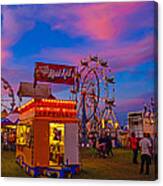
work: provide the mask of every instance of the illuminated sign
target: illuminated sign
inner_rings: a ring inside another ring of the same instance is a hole
[[[53,64],[48,64],[40,62],[38,62],[36,63],[35,72],[35,84],[37,81],[48,82],[66,84],[72,85],[74,84],[75,68],[74,66],[59,65]]]

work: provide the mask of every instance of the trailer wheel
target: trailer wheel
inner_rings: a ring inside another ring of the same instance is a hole
[[[42,173],[43,173],[43,176],[47,176],[47,170],[45,168]]]
[[[72,175],[70,171],[67,175],[67,178],[72,178]]]
[[[29,167],[27,165],[25,168],[25,171],[28,175],[29,173]]]
[[[35,175],[35,171],[32,169],[31,168],[29,172],[30,176],[34,177]]]
[[[21,157],[19,163],[22,168],[23,166],[23,161]]]
[[[19,155],[18,160],[20,167],[24,168],[23,167],[23,158],[24,157],[20,156]]]
[[[50,175],[52,175],[52,177],[56,178],[60,178],[60,172],[54,172]]]
[[[16,159],[16,163],[20,164],[20,160],[17,156]]]

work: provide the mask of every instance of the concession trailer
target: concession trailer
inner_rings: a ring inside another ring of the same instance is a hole
[[[79,121],[77,117],[76,102],[71,100],[63,100],[34,98],[19,108],[19,122],[17,125],[16,153],[16,160],[19,165],[25,170],[25,172],[31,176],[48,176],[55,177],[59,178],[70,177],[80,171],[79,156],[78,129],[78,125]]]

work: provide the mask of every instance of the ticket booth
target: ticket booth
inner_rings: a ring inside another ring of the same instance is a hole
[[[76,102],[68,100],[41,99],[40,99],[33,99],[20,107],[19,110],[20,114],[19,119],[20,120],[17,126],[16,153],[16,160],[24,169],[29,175],[34,176],[44,175],[45,176],[59,177],[61,178],[65,177],[69,177],[78,172],[80,167],[79,164],[78,125],[79,121],[77,117]]]

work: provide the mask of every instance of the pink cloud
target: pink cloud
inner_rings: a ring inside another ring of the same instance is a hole
[[[126,99],[122,99],[117,101],[117,105],[116,106],[120,112],[121,111],[126,112],[135,110],[135,108],[141,108],[139,109],[143,110],[143,107],[145,103],[145,99],[141,98],[128,98]]]
[[[86,4],[76,6],[76,5],[69,6],[62,9],[58,8],[55,12],[51,7],[48,7],[50,11],[46,11],[43,19],[50,24],[52,29],[60,29],[70,33],[72,37],[77,36],[87,36],[92,39],[95,40],[102,40],[115,39],[127,29],[135,27],[140,24],[139,23],[133,24],[133,22],[128,22],[128,17],[129,17],[137,12],[142,8],[143,8],[144,3],[126,3],[122,2],[124,3],[116,3]],[[53,16],[57,17],[60,21],[58,25],[52,18]],[[147,20],[141,21],[145,23],[148,22]],[[145,25],[141,23],[140,26],[142,27]],[[58,9],[58,14],[57,12]]]
[[[3,68],[2,71],[2,77],[7,80],[12,87],[16,95],[19,85],[20,81],[31,81],[32,83],[33,79],[33,72],[29,70],[31,69],[26,69],[25,67],[21,68],[20,67],[18,68]]]
[[[113,38],[118,36],[127,23],[124,19],[124,17],[134,13],[137,9],[139,6],[136,4],[128,4],[114,3],[110,3],[108,4],[105,3],[101,4],[96,4],[90,5],[83,7],[76,11],[76,13],[79,17],[79,21],[76,21],[74,24],[77,30],[76,34],[82,34],[86,35],[95,40],[100,40],[113,39]]]
[[[63,48],[49,48],[45,49],[42,49],[39,53],[35,55],[35,58],[37,58],[49,61],[53,61],[58,63],[58,60],[60,64],[63,60],[64,64],[66,62],[71,64],[78,65],[80,61],[83,57],[84,55],[78,51],[74,51],[74,50],[70,48],[71,49]]]
[[[11,52],[6,49],[1,49],[1,63],[4,64],[5,62],[6,61],[12,58],[13,54],[12,56],[12,52]]]
[[[136,97],[130,98],[123,98],[117,99],[117,100],[116,104],[117,103],[116,107],[118,110],[119,111],[124,112],[135,111],[139,111],[143,110],[145,104],[150,104],[150,101],[151,97],[155,97],[155,95],[151,92],[147,92],[144,94],[142,94]]]
[[[31,9],[20,7],[19,6],[13,9],[12,9],[8,7],[4,7],[2,13],[3,18],[2,25],[2,36],[5,40],[6,47],[7,46],[11,46],[15,44],[22,36],[24,33],[34,28],[34,22],[31,18],[33,14],[33,12],[29,10]]]
[[[118,31],[113,28],[112,17],[112,15],[109,9],[108,5],[91,5],[93,6],[84,7],[78,10],[77,14],[79,17],[79,21],[77,21],[73,23],[75,28],[76,28],[77,34],[86,35],[96,40],[103,40],[112,38],[114,34],[118,33],[116,32]]]
[[[15,9],[11,9],[5,6],[2,11],[3,20],[2,21],[2,44],[1,48],[2,58],[2,62],[5,63],[11,58],[13,54],[12,53],[10,49],[13,46],[18,42],[25,32],[30,30],[34,27],[34,23],[33,21],[23,17],[24,12],[25,13],[23,9],[19,8],[19,7]],[[28,13],[30,13],[29,11]]]
[[[122,107],[129,106],[130,107],[131,106],[140,105],[144,103],[144,99],[142,98],[130,98],[123,100],[119,100],[118,105]]]
[[[115,71],[121,71],[126,69],[130,67],[132,67],[145,63],[149,60],[154,60],[154,42],[155,42],[153,34],[148,36],[142,39],[131,43],[127,43],[123,45],[119,46],[117,46],[117,48],[110,49],[108,54],[110,57],[111,58],[110,61],[112,61],[112,64],[115,69]],[[106,54],[104,50],[103,53],[104,56]]]
[[[88,56],[89,55],[95,55],[97,54],[104,59],[108,60],[109,64],[113,70],[113,72],[117,72],[127,70],[130,68],[128,67],[133,67],[147,62],[148,60],[152,60],[154,57],[154,39],[153,35],[149,35],[143,39],[136,41],[132,42],[124,43],[120,45],[116,43],[113,43],[115,44],[111,46],[110,47],[108,43],[104,43],[102,49],[101,46],[96,45],[92,47],[91,46],[75,48],[49,48],[41,50],[39,54],[35,55],[35,58],[43,59],[52,61],[54,59],[59,61],[68,62],[72,64],[78,65],[81,59]]]
[[[12,52],[6,47],[5,48],[4,41],[3,39],[1,42],[1,63],[4,64],[5,62],[6,61],[12,58],[13,56]]]

